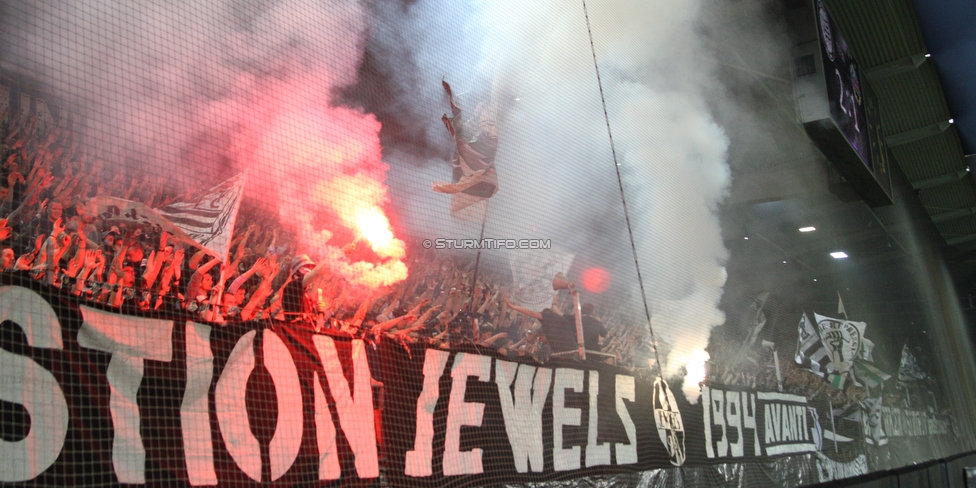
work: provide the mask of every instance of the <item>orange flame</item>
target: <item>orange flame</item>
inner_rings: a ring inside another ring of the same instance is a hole
[[[357,231],[368,240],[374,252],[379,256],[383,258],[402,258],[404,253],[403,243],[395,238],[387,218],[379,208],[373,207],[374,208],[361,209],[356,220]]]

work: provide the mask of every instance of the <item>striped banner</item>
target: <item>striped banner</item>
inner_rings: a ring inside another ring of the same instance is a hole
[[[214,187],[205,195],[194,201],[176,203],[157,209],[160,214],[178,227],[192,239],[221,259],[226,261],[246,180],[246,171]]]
[[[823,343],[818,332],[804,312],[798,325],[798,338],[795,359],[796,363],[805,369],[823,378],[833,369],[830,364],[831,361],[830,356]]]
[[[859,360],[855,360],[855,369],[858,379],[863,380],[868,387],[875,387],[892,377],[891,375],[884,372],[869,362]]]

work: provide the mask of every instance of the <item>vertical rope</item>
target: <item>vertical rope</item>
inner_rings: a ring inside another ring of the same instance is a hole
[[[614,164],[626,223],[634,260],[649,333],[652,341],[652,346],[659,377],[663,375],[660,359],[658,353],[657,341],[651,323],[651,317],[647,301],[645,289],[639,265],[639,261],[632,227],[620,171],[620,164],[618,163],[608,114],[606,101],[595,50],[591,25],[585,0],[582,0],[584,13],[599,90]]]

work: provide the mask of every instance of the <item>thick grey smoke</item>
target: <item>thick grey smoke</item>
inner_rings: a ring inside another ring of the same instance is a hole
[[[500,114],[498,167],[501,192],[492,200],[488,227],[490,236],[547,236],[563,248],[613,272],[616,285],[610,292],[632,298],[625,302],[636,327],[644,327],[637,284],[596,73],[582,4],[551,1],[460,2],[448,0],[423,0],[406,10],[398,10],[377,28],[373,49],[396,67],[388,72],[410,74],[397,79],[436,132],[437,113],[446,109],[438,82],[444,76],[472,95],[460,98],[471,105],[490,98]],[[716,209],[727,193],[730,178],[726,157],[728,140],[710,114],[704,95],[714,68],[700,54],[700,0],[671,2],[587,2],[608,113],[656,333],[673,343],[665,368],[669,376],[684,366],[699,376],[686,381],[689,395],[697,396],[710,328],[725,321],[717,307],[725,279],[723,264],[726,259]],[[435,198],[418,190],[407,192],[419,200]],[[447,232],[452,230],[432,227],[431,232]]]
[[[582,2],[442,0],[356,2],[297,0],[137,3],[114,0],[86,0],[74,2],[3,3],[1,67],[42,81],[71,110],[84,114],[89,141],[110,159],[148,161],[155,177],[182,178],[181,184],[218,179],[247,166],[261,171],[261,193],[275,200],[283,218],[296,226],[310,225],[294,213],[323,189],[347,191],[333,176],[313,183],[298,177],[324,166],[337,174],[355,167],[381,183],[386,166],[373,159],[378,150],[377,119],[356,109],[337,106],[337,93],[355,84],[341,102],[370,108],[383,123],[398,122],[396,137],[384,139],[383,158],[389,166],[390,204],[413,235],[475,238],[479,225],[448,218],[449,197],[431,192],[431,182],[450,178],[450,141],[439,118],[448,109],[440,79],[451,81],[467,114],[480,102],[498,114],[500,192],[490,203],[487,235],[497,237],[540,237],[575,255],[574,280],[585,266],[600,266],[611,272],[614,285],[605,295],[587,298],[620,304],[638,327],[645,327],[614,163],[620,165],[655,331],[672,343],[666,373],[700,368],[710,328],[725,321],[717,305],[723,291],[725,258],[716,209],[729,190],[728,139],[712,117],[705,94],[716,93],[714,63],[702,54],[703,0],[661,2],[603,0],[586,2],[617,156],[614,161]],[[387,197],[381,188],[366,193],[380,202]],[[501,253],[488,253],[488,261],[507,262]],[[696,390],[696,372],[685,383]]]

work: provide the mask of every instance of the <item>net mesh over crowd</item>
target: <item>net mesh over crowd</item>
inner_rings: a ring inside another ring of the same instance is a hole
[[[705,1],[245,0],[155,2],[85,1],[0,3],[0,486],[611,486],[792,486],[834,480],[973,451],[971,392],[972,364],[961,322],[947,319],[935,262],[917,257],[932,246],[917,235],[904,202],[877,212],[856,201],[752,198],[748,193],[768,186],[763,161],[814,157],[789,107],[791,68],[775,5],[719,5]],[[908,251],[837,272],[796,259],[805,242],[753,231],[785,209],[819,217],[820,228],[903,224]]]

